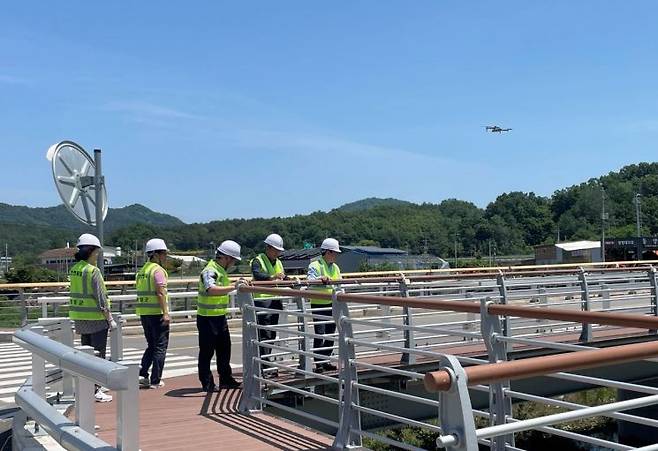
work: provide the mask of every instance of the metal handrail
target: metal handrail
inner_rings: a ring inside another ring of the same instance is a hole
[[[467,385],[488,384],[508,380],[513,380],[565,371],[571,371],[604,366],[613,362],[617,364],[646,359],[658,356],[658,342],[646,342],[599,349],[586,350],[555,355],[538,357],[469,367],[464,368],[467,378]],[[454,375],[449,371],[443,370],[426,373],[424,381],[425,387],[430,392],[446,391],[450,390],[454,383]]]
[[[47,426],[46,430],[64,447],[71,450],[114,449],[125,451],[137,451],[139,447],[138,396],[138,364],[134,362],[115,363],[94,356],[92,347],[82,347],[77,349],[55,341],[43,335],[44,327],[36,326],[34,330],[24,329],[14,332],[13,342],[32,352],[32,377],[15,395],[16,402],[23,410],[23,416],[14,425],[16,433],[22,432],[27,415]],[[63,373],[74,376],[75,381],[76,425],[60,416],[45,400],[45,367],[46,361],[61,369]],[[117,444],[115,449],[94,437],[94,383],[116,391],[117,403]],[[88,434],[77,434],[78,429],[84,430]]]
[[[603,312],[583,311],[576,311],[554,308],[545,308],[539,309],[532,307],[492,304],[487,305],[488,314],[511,316],[534,319],[543,319],[597,324],[645,329],[658,329],[658,317],[652,317],[634,314],[611,314]],[[428,298],[418,299],[396,296],[383,296],[352,294],[336,294],[337,301],[419,308],[433,310],[442,310],[467,313],[481,313],[480,303],[475,301],[448,301],[437,298]],[[242,285],[237,290],[250,293],[310,297],[327,300],[332,299],[332,295],[325,293],[290,289],[270,288]]]

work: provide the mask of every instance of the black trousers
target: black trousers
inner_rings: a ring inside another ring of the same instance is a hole
[[[94,348],[94,350],[98,352],[100,358],[105,359],[106,357],[107,340],[109,328],[108,330],[107,328],[100,331],[94,333],[88,334],[81,334],[81,344],[84,346],[90,346]]]
[[[279,320],[279,313],[271,313],[262,313],[257,315],[257,323],[260,325],[264,325],[268,326],[277,325]],[[263,307],[272,309],[283,310],[282,300],[278,299],[270,300],[263,301],[255,300],[255,305],[258,307]],[[268,340],[272,340],[276,338],[277,333],[273,330],[258,329],[258,341]],[[260,349],[261,357],[271,353],[272,349],[270,348],[261,346]]]
[[[110,329],[106,328],[102,330],[94,333],[88,334],[81,334],[81,345],[86,346],[91,346],[94,350],[98,352],[98,356],[103,359],[106,359],[107,339],[109,330]],[[94,385],[97,391],[100,387],[99,385]]]
[[[231,348],[231,341],[227,321],[225,316],[214,316],[210,317],[197,315],[197,323],[199,347],[198,368],[198,373],[199,379],[203,387],[216,385],[210,367],[211,361],[215,354],[220,384],[232,380],[232,371],[230,366]]]
[[[316,315],[326,316],[326,320],[333,320],[332,305],[312,304],[311,307],[313,309],[312,313]],[[335,332],[336,328],[335,322],[323,324],[314,324],[315,334],[321,335],[324,334],[331,334]],[[314,346],[313,344],[314,349],[333,346],[335,340],[331,339],[314,338]],[[333,350],[331,349],[326,349],[322,350],[313,350],[314,353],[324,355],[328,357],[332,354]],[[326,308],[326,310],[315,311],[316,308]],[[323,360],[315,356],[315,361]],[[313,321],[319,321],[321,320],[315,319]]]
[[[140,319],[144,332],[145,337],[147,342],[147,346],[142,357],[140,371],[140,376],[149,379],[149,370],[151,369],[150,383],[154,385],[160,383],[164,367],[169,338],[170,328],[169,324],[164,324],[162,320],[163,315],[142,315]]]

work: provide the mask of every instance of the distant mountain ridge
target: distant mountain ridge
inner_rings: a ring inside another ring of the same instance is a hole
[[[29,225],[51,227],[63,230],[79,231],[89,229],[75,218],[63,205],[52,207],[37,207],[17,206],[4,203],[0,203],[0,223],[19,225]],[[156,212],[140,204],[135,204],[119,208],[109,208],[105,223],[105,229],[109,232],[134,224],[141,223],[164,227],[185,225],[185,223],[178,218],[170,215]]]
[[[370,197],[345,204],[335,209],[336,210],[346,212],[353,212],[366,210],[383,206],[389,206],[393,207],[415,205],[411,202],[392,198],[384,198]]]

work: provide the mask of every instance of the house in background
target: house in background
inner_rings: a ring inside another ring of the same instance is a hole
[[[411,255],[404,250],[371,246],[341,246],[342,253],[337,257],[337,263],[343,273],[359,272],[364,264],[372,267],[384,264],[391,265],[401,270],[408,269],[434,269],[447,268],[448,264],[444,259],[430,255]],[[309,264],[321,255],[320,247],[311,249],[285,250],[280,258],[287,274],[306,274]]]
[[[64,248],[50,249],[39,255],[40,262],[45,267],[49,269],[63,273],[68,273],[69,269],[76,263],[74,258],[77,248],[75,247],[66,247]],[[104,264],[107,265],[111,265],[114,259],[121,256],[121,247],[103,246]]]
[[[600,241],[584,241],[565,242],[546,245],[535,246],[535,264],[539,265],[601,262],[602,258]]]

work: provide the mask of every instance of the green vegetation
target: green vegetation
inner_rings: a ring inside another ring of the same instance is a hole
[[[515,435],[515,445],[523,449],[540,450],[548,450],[561,449],[565,451],[579,449],[566,439],[536,431],[528,431]],[[391,428],[378,432],[382,436],[414,446],[425,449],[436,449],[435,445],[438,434],[425,429],[414,427]],[[555,428],[591,436],[609,433],[614,426],[613,420],[605,417],[595,417],[557,425]],[[615,389],[601,388],[570,394],[564,397],[564,401],[590,406],[602,405],[616,401]],[[513,417],[520,420],[535,418],[567,411],[567,409],[531,402],[523,402],[513,405]],[[372,439],[364,439],[364,447],[374,451],[391,451],[400,449]],[[488,420],[478,417],[475,426],[479,428],[488,426]],[[439,424],[434,419],[431,424]]]
[[[387,206],[391,207],[407,205],[414,205],[410,202],[392,198],[378,198],[372,197],[345,204],[336,209],[345,212],[349,212],[360,211],[383,206]]]
[[[335,237],[345,244],[363,244],[400,248],[415,253],[427,252],[451,260],[456,246],[459,257],[473,257],[477,263],[486,264],[490,247],[495,255],[530,254],[534,245],[555,242],[559,230],[561,240],[600,239],[601,187],[605,188],[607,210],[609,214],[607,235],[611,237],[623,237],[635,234],[635,211],[633,200],[635,193],[641,193],[643,235],[658,234],[658,163],[640,163],[556,192],[549,198],[532,193],[514,192],[502,194],[483,209],[469,202],[449,198],[438,204],[418,204],[392,199],[371,198],[345,205],[329,212],[320,212],[283,218],[231,219],[200,224],[185,224],[170,216],[157,214],[139,205],[109,211],[107,223],[108,241],[127,250],[155,235],[162,237],[177,251],[204,251],[226,238],[234,239],[243,245],[243,253],[249,257],[261,250],[263,237],[272,232],[282,234],[288,248],[302,248],[305,242],[318,244],[327,236]],[[3,222],[38,225],[30,228],[0,225],[0,244],[9,241],[10,253],[23,252],[36,253],[74,240],[81,227],[67,229],[75,221],[60,207],[49,209],[30,209],[0,204],[0,213]]]

